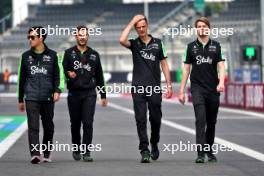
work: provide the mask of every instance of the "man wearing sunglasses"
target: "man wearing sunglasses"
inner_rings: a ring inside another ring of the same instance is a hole
[[[43,138],[43,143],[47,148],[49,144],[52,144],[54,131],[54,125],[53,121],[54,111],[54,102],[58,101],[60,97],[60,94],[63,88],[62,85],[64,85],[60,81],[60,73],[58,61],[56,52],[48,48],[44,42],[46,38],[45,29],[41,26],[34,26],[28,30],[28,36],[29,44],[31,48],[22,54],[22,57],[19,66],[18,75],[18,92],[19,110],[24,111],[26,106],[27,117],[28,123],[28,133],[29,145],[31,157],[31,163],[36,164],[40,163],[41,159],[40,155],[39,134],[39,120],[41,116],[44,133]],[[51,162],[51,152],[47,149],[43,151],[43,162]]]
[[[77,45],[70,48],[65,51],[64,56],[63,62],[64,72],[67,82],[68,94],[68,106],[71,124],[72,144],[77,145],[78,149],[72,153],[73,158],[77,161],[82,159],[86,162],[92,162],[91,151],[93,146],[92,142],[93,134],[93,123],[96,104],[96,99],[97,95],[96,90],[97,87],[101,96],[101,104],[103,107],[107,106],[106,92],[105,92],[103,71],[102,68],[99,54],[93,49],[87,46],[88,38],[89,37],[88,30],[87,26],[78,26],[76,32],[76,39]],[[82,145],[81,142],[81,136],[80,132],[81,124],[83,125],[83,132]],[[80,147],[86,145],[85,149]]]

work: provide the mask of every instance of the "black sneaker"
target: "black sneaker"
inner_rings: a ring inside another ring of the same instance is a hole
[[[75,150],[72,154],[73,159],[77,161],[81,160],[81,156],[80,152],[76,151]]]
[[[93,162],[93,157],[92,159],[91,154],[92,153],[88,152],[84,154],[83,157],[83,161],[88,162]]]
[[[217,162],[217,158],[216,157],[213,153],[209,152],[207,153],[206,153],[208,158],[208,162]]]
[[[37,156],[32,156],[31,161],[32,164],[39,164],[41,160],[40,156],[36,155]]]
[[[198,153],[198,157],[196,158],[195,163],[205,163],[205,154],[203,153]]]
[[[153,160],[157,160],[159,157],[159,151],[158,146],[156,143],[155,145],[151,145],[151,159]]]
[[[150,163],[150,152],[146,150],[141,152],[142,160],[141,158],[141,163]]]

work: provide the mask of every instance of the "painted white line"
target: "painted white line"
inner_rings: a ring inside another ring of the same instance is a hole
[[[108,106],[118,110],[120,110],[127,113],[134,115],[134,111],[130,109],[116,104],[112,103],[108,103]]]
[[[245,110],[233,109],[229,108],[221,107],[220,106],[219,111],[231,113],[246,115],[251,116],[257,117],[261,119],[264,119],[264,113],[253,112]],[[181,105],[178,101],[177,99],[170,99],[172,100],[165,99],[161,100],[168,103],[170,103],[180,105]],[[186,104],[185,102],[185,105],[190,106],[192,106],[192,103],[187,102]]]
[[[227,146],[232,146],[232,149],[238,152],[253,158],[261,161],[264,162],[264,154],[251,149],[226,140],[218,137],[215,137],[215,142],[219,144],[221,144]],[[192,128],[186,127],[185,126],[166,120],[162,120],[162,123],[173,128],[183,131],[190,134],[195,135],[195,130],[191,129]]]
[[[219,110],[223,112],[226,112],[239,114],[258,117],[259,118],[264,119],[264,113],[253,112],[245,110],[232,109],[230,108],[220,107]],[[17,97],[16,93],[0,93],[0,98],[12,98]],[[169,103],[178,104],[180,104],[177,99],[173,98],[174,99],[163,99],[162,101]],[[110,98],[119,98],[123,96],[119,94],[118,94],[107,94],[107,97]],[[67,93],[62,93],[61,96],[62,98],[66,98],[67,97]],[[192,104],[188,102],[186,102],[185,105],[190,106],[192,106]]]
[[[16,98],[17,96],[17,94],[15,93],[0,93],[0,98]],[[119,98],[123,96],[120,94],[107,94],[107,97],[110,98]],[[62,98],[66,98],[68,95],[68,93],[61,93],[60,97]]]
[[[255,120],[259,120],[259,117],[251,116],[238,116],[236,113],[235,115],[223,116],[219,116],[218,119],[225,120],[247,120],[251,119],[250,120],[254,119]],[[166,116],[166,119],[181,120],[195,120],[194,115],[194,111],[192,116],[192,114],[189,114],[185,116]]]
[[[15,93],[0,93],[0,97],[3,98],[10,98],[17,97],[17,94]]]
[[[9,123],[14,120],[12,118],[4,117],[2,118],[0,118],[0,123]]]
[[[27,129],[27,121],[26,121],[22,123],[19,127],[0,143],[0,158],[4,155],[21,136]]]
[[[258,160],[264,162],[264,154],[246,147],[237,144],[226,140],[218,137],[215,137],[215,142],[226,146],[232,146],[232,149],[238,152],[250,157]],[[191,128],[184,126],[168,120],[164,120],[163,118],[162,122],[163,124],[181,131],[188,133],[192,135],[195,135],[195,130]],[[109,103],[108,105],[113,108],[130,114],[134,115],[134,111],[130,109],[113,103]]]

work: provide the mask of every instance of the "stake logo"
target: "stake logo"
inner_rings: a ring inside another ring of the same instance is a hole
[[[86,64],[82,64],[82,63],[78,61],[74,61],[74,68],[75,70],[82,69],[82,68],[87,70],[88,72],[91,71],[91,67],[88,63]]]
[[[47,69],[46,69],[43,67],[40,68],[36,66],[32,66],[30,67],[31,71],[31,74],[34,75],[38,73],[41,74],[47,75]]]

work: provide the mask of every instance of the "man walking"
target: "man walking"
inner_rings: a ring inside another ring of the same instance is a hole
[[[159,154],[158,143],[160,139],[160,132],[162,113],[161,109],[162,95],[162,91],[151,91],[151,96],[146,92],[149,90],[160,89],[161,83],[161,76],[160,65],[165,76],[167,84],[167,98],[170,98],[172,95],[172,88],[169,68],[166,60],[167,54],[163,44],[160,39],[155,38],[148,34],[148,22],[144,15],[136,15],[129,23],[122,33],[120,37],[120,44],[125,47],[131,50],[133,58],[133,73],[132,88],[133,86],[132,95],[133,101],[138,134],[140,143],[139,144],[139,149],[142,157],[141,162],[144,163],[149,163],[151,157],[153,161],[159,159]],[[148,149],[149,144],[147,132],[147,106],[149,110],[149,118],[151,126],[151,136],[150,140],[151,146],[151,154],[149,148]],[[133,27],[134,27],[138,35],[138,38],[128,40],[129,34]],[[143,87],[144,88],[144,92],[137,91]]]
[[[54,131],[54,125],[53,121],[54,111],[54,102],[58,101],[60,97],[60,94],[63,89],[61,85],[60,78],[60,73],[57,56],[56,52],[48,48],[44,42],[47,36],[43,27],[39,26],[35,26],[28,30],[28,38],[31,49],[23,53],[19,67],[18,74],[18,92],[19,110],[24,111],[26,105],[27,118],[28,122],[28,133],[29,145],[31,157],[31,164],[38,164],[41,160],[40,154],[39,139],[39,118],[41,117],[44,132],[43,139],[43,144],[47,149],[48,144],[52,144]],[[42,151],[44,155],[43,162],[51,162],[51,153],[47,150]]]
[[[76,39],[77,45],[70,48],[65,51],[64,55],[63,64],[65,76],[67,81],[68,95],[68,107],[70,116],[71,126],[72,144],[79,146],[77,151],[73,151],[72,156],[77,161],[83,159],[84,161],[89,162],[93,161],[89,148],[91,148],[93,135],[93,123],[96,104],[96,86],[100,91],[101,99],[101,103],[102,107],[107,106],[106,92],[105,92],[103,71],[102,68],[99,54],[93,49],[87,46],[88,38],[89,37],[88,30],[87,26],[78,26],[77,29]],[[84,149],[80,149],[81,143],[81,133],[80,135],[81,123],[83,126],[83,137],[82,143],[87,147]],[[82,152],[84,156],[81,156],[81,150],[86,150]]]
[[[7,93],[9,90],[9,83],[10,85],[9,80],[11,74],[8,69],[4,69],[6,70],[3,72],[3,79],[4,85],[4,89]]]
[[[219,43],[209,38],[210,23],[208,19],[204,17],[198,18],[195,23],[195,27],[197,31],[198,38],[194,41],[188,44],[187,49],[184,60],[184,65],[182,81],[180,87],[179,100],[183,105],[185,101],[184,89],[188,78],[190,73],[190,68],[192,65],[191,77],[190,75],[191,85],[191,90],[196,122],[195,121],[196,129],[196,139],[198,156],[195,162],[198,163],[205,163],[205,154],[207,154],[208,160],[210,162],[216,162],[217,160],[212,150],[212,146],[214,142],[215,134],[215,127],[217,119],[217,115],[219,106],[219,100],[220,92],[224,91],[225,68],[224,61],[225,61],[221,53],[221,47]],[[218,76],[218,70],[219,72],[219,79]]]

